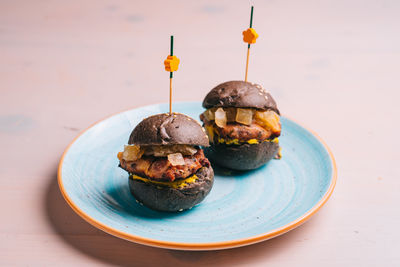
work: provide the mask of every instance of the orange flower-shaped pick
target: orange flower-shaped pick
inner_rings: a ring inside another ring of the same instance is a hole
[[[259,35],[257,33],[253,28],[249,28],[245,31],[243,31],[243,41],[249,44],[251,44],[255,43]]]
[[[173,72],[178,70],[178,68],[180,61],[176,56],[170,56],[170,54],[164,62],[165,68],[165,70],[169,72]]]

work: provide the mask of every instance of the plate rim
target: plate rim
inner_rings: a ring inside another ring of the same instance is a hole
[[[109,226],[93,218],[80,209],[72,200],[68,195],[64,187],[62,179],[62,169],[65,157],[71,147],[83,134],[96,125],[112,117],[131,110],[141,108],[149,108],[153,106],[158,106],[166,103],[155,104],[139,106],[115,113],[97,121],[78,134],[67,146],[62,155],[58,166],[57,177],[59,188],[64,199],[73,210],[76,213],[87,222],[97,228],[107,233],[122,239],[140,244],[154,247],[181,250],[218,250],[239,247],[258,243],[276,237],[296,228],[312,217],[328,200],[332,194],[337,181],[337,168],[335,159],[331,150],[323,139],[317,134],[291,118],[285,115],[284,117],[290,120],[308,131],[321,143],[328,153],[332,164],[331,182],[328,189],[320,200],[308,211],[300,217],[288,223],[281,227],[272,230],[265,233],[245,238],[226,241],[199,243],[176,242],[153,239],[127,233]],[[197,101],[182,101],[174,103],[197,104],[202,103]]]

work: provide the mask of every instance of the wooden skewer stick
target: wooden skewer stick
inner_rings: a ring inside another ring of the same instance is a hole
[[[169,105],[169,112],[171,116],[172,113],[172,83],[173,73],[171,70],[170,75],[170,88]],[[173,36],[171,36],[170,43],[171,43],[170,46],[170,56],[173,56]]]
[[[247,54],[246,65],[245,76],[245,80],[247,83],[248,69],[249,60],[250,50],[250,43],[248,46]]]
[[[173,72],[178,70],[180,59],[173,55],[173,42],[174,38],[175,37],[171,36],[170,50],[170,54],[168,55],[166,60],[164,62],[166,72],[167,70],[170,74],[169,93],[169,114],[172,115],[172,84]]]
[[[172,113],[172,75],[171,77],[172,73],[171,71],[170,78],[170,84],[169,89],[170,87],[169,103],[169,112],[171,116]]]

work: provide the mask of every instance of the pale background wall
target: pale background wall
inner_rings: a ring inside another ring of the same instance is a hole
[[[146,247],[117,239],[94,228],[75,215],[62,198],[56,183],[56,168],[64,148],[81,131],[94,122],[119,111],[144,105],[168,101],[168,74],[163,69],[162,62],[168,53],[170,33],[175,35],[175,52],[182,62],[174,80],[176,101],[200,101],[208,90],[220,82],[233,79],[243,79],[246,47],[241,40],[241,31],[248,27],[249,1],[93,1],[0,1],[0,208],[2,212],[0,227],[0,266],[38,266],[115,265],[201,266],[212,264],[223,266],[357,266],[400,266],[400,209],[399,124],[400,1],[254,1],[255,8],[254,27],[261,35],[252,50],[248,80],[261,83],[271,91],[283,114],[291,117],[317,132],[330,145],[337,160],[339,173],[337,188],[326,206],[306,224],[283,236],[255,245],[237,249],[213,252],[182,252]]]

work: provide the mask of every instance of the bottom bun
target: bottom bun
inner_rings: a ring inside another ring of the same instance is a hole
[[[275,142],[262,142],[258,144],[227,145],[225,144],[214,144],[211,146],[204,149],[205,154],[212,162],[224,167],[236,170],[249,170],[259,168],[270,160],[278,153],[279,149],[279,143]]]
[[[196,181],[188,184],[182,188],[174,188],[166,186],[160,186],[156,184],[142,181],[142,180],[133,179],[131,176],[129,179],[129,184],[130,190],[133,195],[139,202],[152,209],[162,211],[174,212],[189,209],[201,202],[208,194],[212,187],[214,179],[214,173],[212,167],[203,167],[195,173],[197,177]]]

